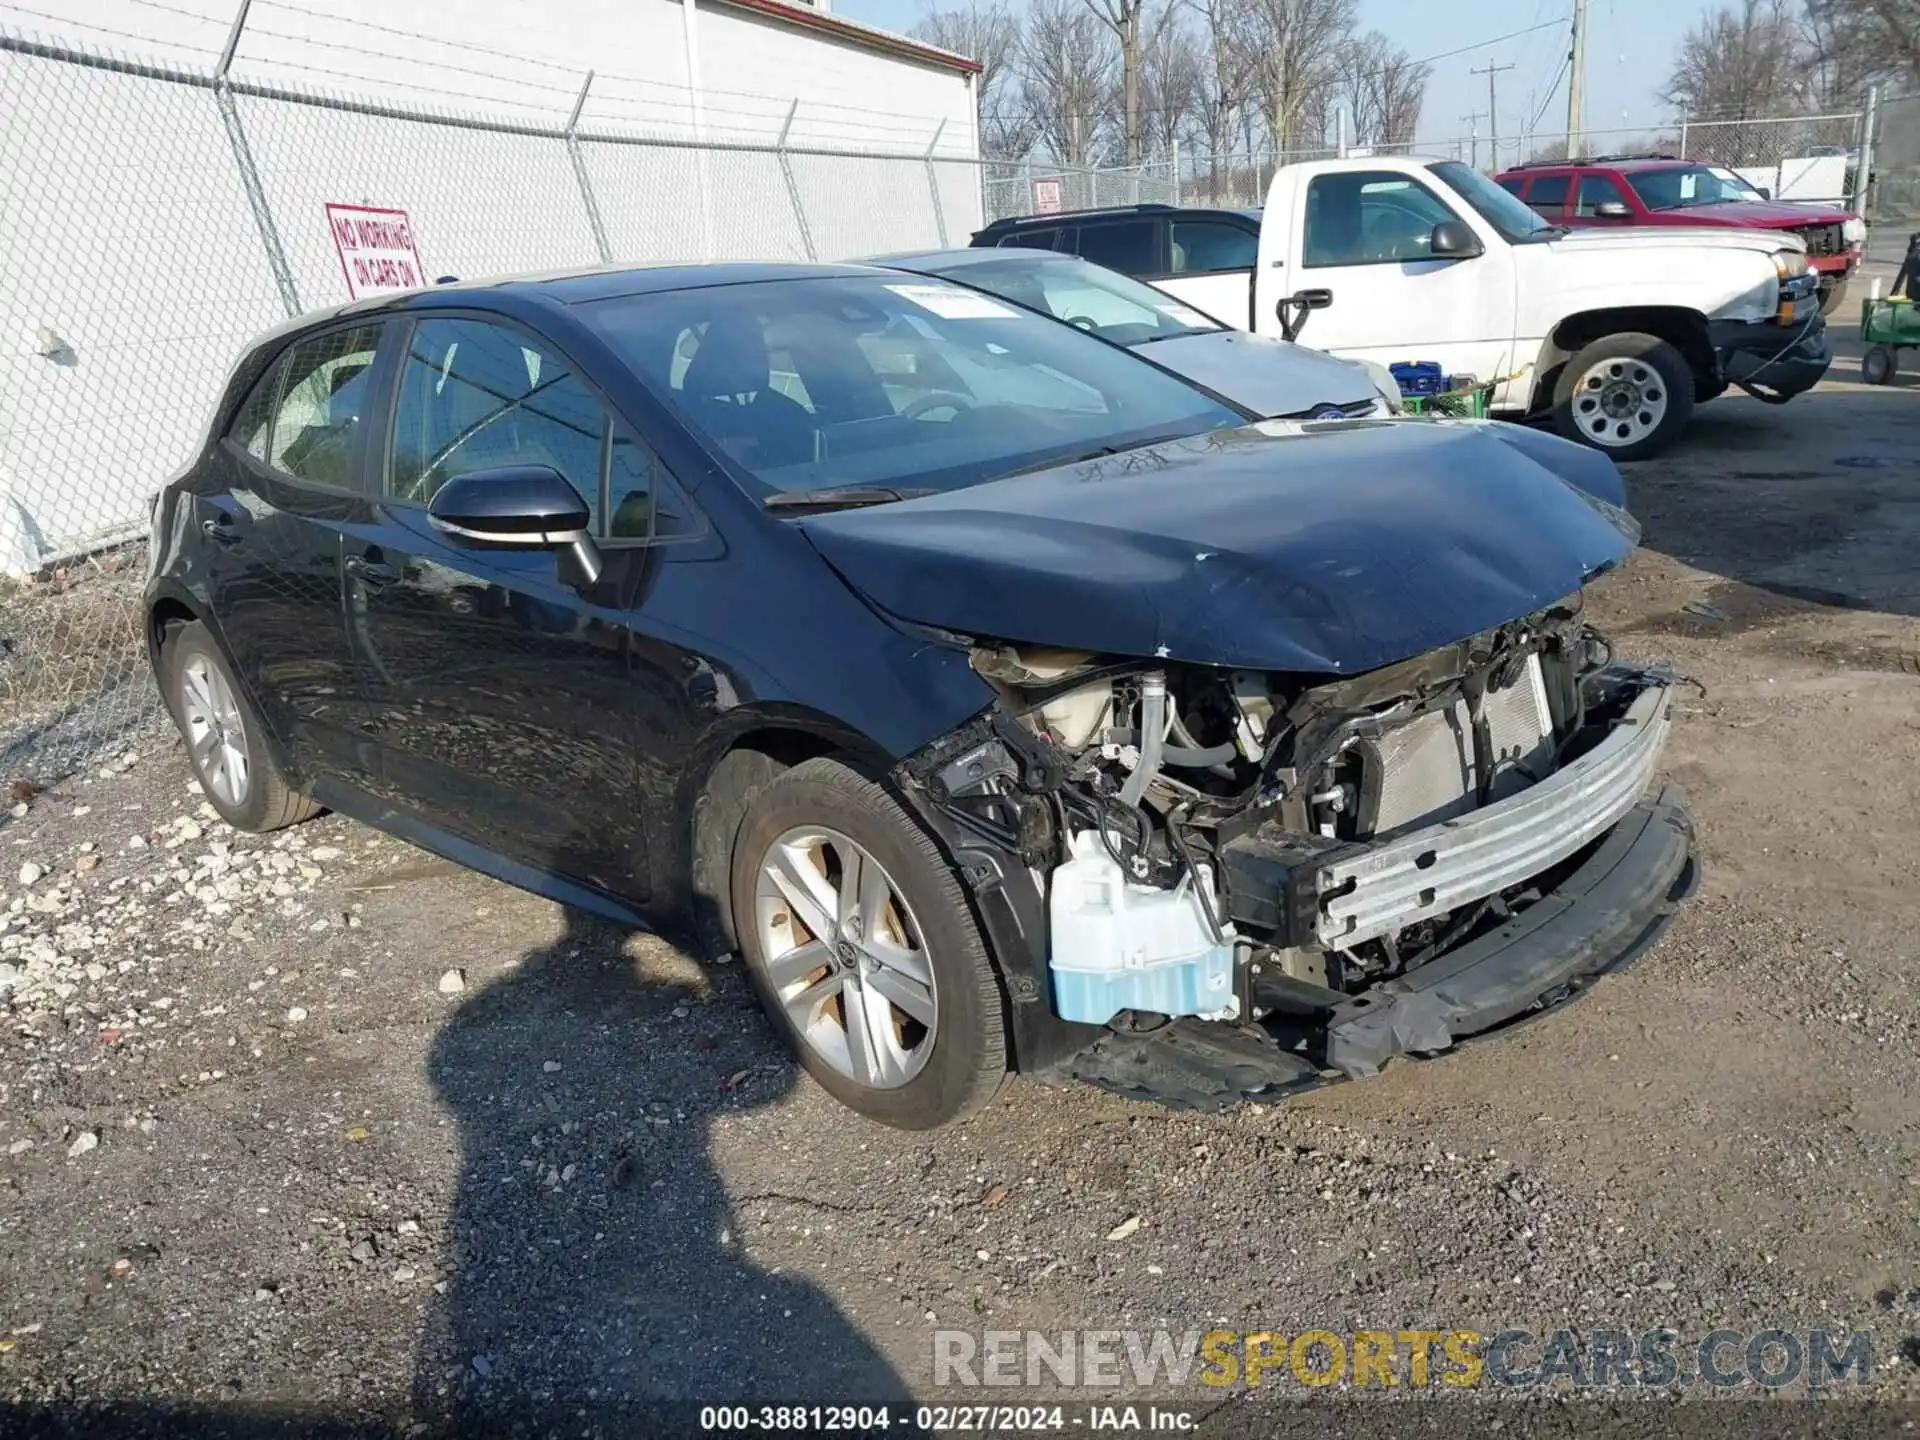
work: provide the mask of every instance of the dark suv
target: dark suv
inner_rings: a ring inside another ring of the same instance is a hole
[[[1060,251],[1153,284],[1224,323],[1252,328],[1250,277],[1258,259],[1261,211],[1179,207],[1160,203],[997,219],[972,237],[975,247],[1012,246]]]
[[[1572,226],[1679,226],[1790,231],[1805,242],[1809,267],[1817,273],[1822,314],[1830,314],[1843,299],[1848,280],[1861,261],[1865,230],[1862,219],[1839,205],[1777,201],[1730,169],[1666,156],[1613,156],[1573,162],[1524,165],[1498,175],[1496,181],[1551,223]]]

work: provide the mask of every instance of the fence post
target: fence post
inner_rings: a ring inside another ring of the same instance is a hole
[[[792,101],[778,138],[776,149],[780,166],[799,230],[805,256],[810,262],[818,258],[800,193],[792,166],[788,143],[790,131],[797,113],[799,101],[797,97]]]
[[[947,229],[940,195],[937,171],[935,167],[934,154],[945,130],[946,120],[941,118],[927,147],[924,158],[939,241],[942,249],[948,245]]]
[[[1878,117],[1880,91],[1877,83],[1869,87],[1866,106],[1862,116],[1861,140],[1858,149],[1852,208],[1856,214],[1865,217],[1870,198],[1869,192]]]
[[[564,140],[580,191],[594,242],[601,264],[611,264],[614,258],[577,136],[577,127],[589,94],[596,72],[588,70],[567,122]]]
[[[265,254],[287,315],[298,315],[302,309],[291,269],[253,159],[227,76],[242,36],[251,0],[241,0],[214,75],[216,104],[232,150],[242,186],[259,232]]]
[[[1683,160],[1687,158],[1687,150],[1688,132],[1690,113],[1688,105],[1683,101],[1680,106],[1678,158]]]

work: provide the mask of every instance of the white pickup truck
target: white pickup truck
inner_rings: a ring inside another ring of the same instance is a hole
[[[1736,385],[1767,401],[1782,402],[1817,383],[1832,359],[1802,241],[1779,232],[1714,229],[1568,230],[1545,221],[1482,173],[1460,162],[1408,156],[1374,156],[1290,164],[1276,171],[1263,212],[1152,206],[996,222],[974,238],[975,245],[1044,245],[1134,273],[1209,315],[1343,356],[1384,362],[1435,361],[1447,375],[1495,382],[1491,410],[1509,418],[1551,416],[1560,431],[1626,460],[1649,456],[1675,439],[1697,403]]]

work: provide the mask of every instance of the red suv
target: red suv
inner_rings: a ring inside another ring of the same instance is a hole
[[[1805,241],[1809,266],[1817,273],[1822,314],[1829,313],[1842,301],[1848,279],[1861,260],[1866,227],[1859,216],[1830,204],[1776,201],[1728,168],[1672,158],[1615,156],[1579,161],[1524,165],[1496,176],[1497,181],[1548,221],[1569,226],[1699,226],[1792,231]]]

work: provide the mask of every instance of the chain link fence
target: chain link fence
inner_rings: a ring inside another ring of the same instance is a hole
[[[1893,247],[1885,252],[1893,259],[1905,248],[1906,232],[1920,230],[1920,93],[1879,99],[1867,191],[1869,224],[1899,231]]]
[[[1172,204],[1182,203],[1173,160],[1148,161],[1140,165],[1099,168],[1064,166],[1037,160],[987,162],[984,195],[986,219],[1149,203]]]
[[[230,367],[249,338],[297,313],[348,299],[341,259],[325,220],[329,202],[406,209],[427,277],[485,275],[598,263],[722,259],[825,259],[966,242],[981,222],[990,175],[970,155],[939,152],[940,129],[902,121],[900,150],[693,141],[634,128],[595,110],[588,76],[570,113],[528,119],[377,104],[355,96],[267,85],[0,32],[0,481],[0,777],[46,780],[125,749],[162,718],[148,675],[138,607],[148,500],[195,448]]]

